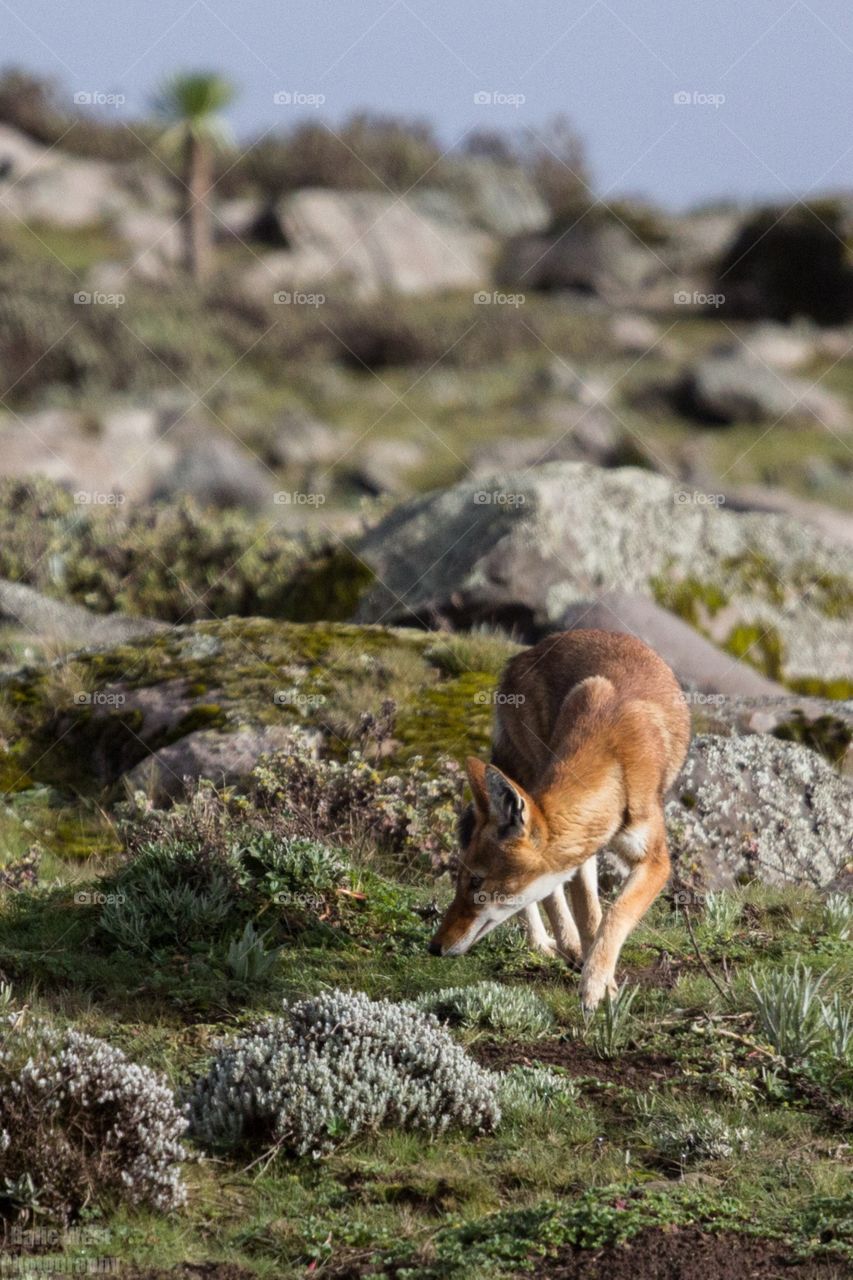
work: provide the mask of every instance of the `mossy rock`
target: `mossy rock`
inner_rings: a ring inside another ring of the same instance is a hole
[[[213,729],[225,734],[247,727],[291,727],[324,734],[333,723],[336,749],[346,751],[348,738],[340,725],[352,724],[353,743],[359,712],[377,713],[384,701],[397,704],[396,736],[382,767],[396,768],[418,754],[428,764],[443,755],[459,759],[486,750],[490,737],[491,695],[496,684],[502,640],[491,638],[488,647],[472,643],[465,667],[482,661],[489,670],[466,669],[452,675],[433,635],[411,630],[329,623],[300,624],[255,618],[195,623],[107,650],[78,653],[73,658],[74,677],[91,693],[84,704],[70,696],[63,678],[69,663],[14,673],[0,682],[14,727],[15,746],[5,757],[9,788],[30,786],[33,780],[94,797],[149,754],[198,731]],[[336,676],[349,651],[368,671],[360,684]],[[518,648],[507,640],[506,659]]]

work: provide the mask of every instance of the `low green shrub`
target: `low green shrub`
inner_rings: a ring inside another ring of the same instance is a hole
[[[318,839],[294,833],[293,818],[284,807],[254,805],[250,797],[221,793],[204,783],[184,801],[167,810],[150,810],[125,816],[126,859],[117,872],[97,883],[102,904],[96,930],[103,944],[136,953],[155,950],[220,951],[226,969],[234,975],[245,927],[263,920],[270,941],[288,943],[312,930],[321,930],[327,942],[343,945],[350,937],[394,939],[395,945],[424,944],[424,926],[409,904],[410,892],[367,868],[358,868],[342,849]],[[230,962],[223,940],[228,939],[234,966]]]
[[[198,848],[174,842],[144,846],[133,860],[125,866],[114,880],[100,912],[99,929],[116,945],[130,951],[144,951],[167,947],[185,947],[209,941],[234,914],[233,889],[236,877],[227,859],[214,859]]]
[[[847,940],[853,932],[853,901],[849,894],[832,893],[825,899],[823,914],[823,922],[825,931],[829,937],[843,941]]]
[[[640,988],[623,986],[614,999],[608,992],[594,1014],[586,1029],[587,1040],[601,1057],[611,1059],[621,1053],[631,1040],[634,1023],[632,1017],[632,1006]]]
[[[798,961],[791,968],[769,971],[758,979],[750,978],[750,985],[761,1030],[779,1054],[788,1062],[806,1061],[820,1048],[825,1038],[826,1028],[819,996],[823,985],[823,978],[815,975],[810,967]]]
[[[742,914],[742,903],[735,894],[728,892],[709,892],[706,896],[702,923],[704,929],[714,941],[730,939]]]
[[[342,549],[332,549],[322,541],[291,537],[265,521],[238,511],[208,511],[187,497],[166,506],[79,507],[70,493],[43,479],[25,481],[0,479],[0,575],[101,612],[118,611],[178,623],[235,615],[285,618],[293,621],[338,620],[349,617],[366,580],[366,568]]]
[[[278,958],[280,948],[268,950],[266,945],[270,931],[259,933],[250,920],[241,934],[230,942],[226,958],[226,965],[232,977],[241,982],[251,984],[263,982],[271,973]]]

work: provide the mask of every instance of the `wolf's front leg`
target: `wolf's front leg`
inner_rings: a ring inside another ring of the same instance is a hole
[[[522,920],[530,947],[541,954],[551,957],[560,957],[576,962],[581,958],[580,940],[565,898],[564,891],[561,887],[542,902],[554,931],[553,938],[548,932],[541,917],[538,903],[531,904],[522,910]]]
[[[580,989],[581,1005],[588,1012],[594,1010],[607,993],[616,995],[615,969],[623,943],[631,931],[643,916],[666,884],[671,866],[667,848],[663,814],[659,813],[647,821],[628,831],[626,848],[631,848],[635,864],[619,895],[605,913],[583,968]]]

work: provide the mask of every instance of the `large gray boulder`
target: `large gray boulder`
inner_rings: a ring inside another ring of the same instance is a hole
[[[703,358],[683,373],[673,389],[673,398],[678,408],[688,416],[706,425],[727,425],[737,422],[755,423],[800,420],[830,431],[847,430],[850,425],[849,410],[841,398],[806,381],[785,376],[762,361],[740,350],[726,351]]]
[[[106,162],[69,156],[57,148],[44,147],[7,125],[0,125],[0,218],[74,228],[90,226],[120,214],[128,206],[129,196],[119,168]]]
[[[68,409],[48,409],[0,417],[0,477],[44,476],[77,493],[81,504],[109,504],[148,497],[159,476],[170,471],[176,460],[176,438],[164,435],[159,414],[151,407],[126,405],[105,408],[96,415]]]
[[[706,734],[695,739],[666,809],[670,846],[681,878],[697,877],[710,888],[727,887],[753,879],[773,885],[798,884],[824,889],[842,876],[853,859],[853,787],[816,753],[803,746],[760,735],[728,737]]]
[[[563,462],[469,481],[402,503],[359,541],[355,549],[375,571],[377,581],[359,605],[359,620],[470,626],[484,621],[515,626],[528,636],[560,624],[569,606],[612,589],[673,604],[718,643],[742,641],[783,677],[848,678],[853,665],[850,580],[836,546],[818,532],[783,515],[728,512],[701,495],[687,492],[662,476],[634,468],[601,469],[585,463]]]
[[[785,697],[784,688],[718,648],[685,622],[647,597],[620,592],[608,592],[597,598],[576,602],[568,607],[559,624],[559,630],[594,629],[634,635],[656,650],[672,668],[683,686],[700,694],[774,698]]]
[[[489,280],[496,243],[491,234],[466,224],[433,217],[414,201],[384,193],[304,189],[286,197],[277,210],[283,238],[290,248],[267,255],[244,275],[244,287],[252,295],[265,298],[298,290],[320,291],[345,284],[361,299],[375,298],[386,292],[418,295],[450,290],[477,289]]]
[[[595,221],[590,217],[578,221],[565,231],[556,234],[521,236],[511,241],[505,251],[499,267],[499,277],[509,286],[523,291],[542,290],[567,290],[595,296],[618,305],[641,301],[645,289],[665,271],[661,258],[618,222]]]

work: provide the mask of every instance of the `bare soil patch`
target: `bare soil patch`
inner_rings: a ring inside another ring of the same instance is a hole
[[[585,1250],[569,1247],[524,1275],[534,1275],[542,1280],[849,1280],[853,1272],[846,1263],[829,1260],[795,1260],[781,1242],[730,1233],[708,1233],[696,1226],[670,1230],[654,1228],[642,1232],[627,1244],[609,1246],[596,1250]]]
[[[470,1048],[471,1054],[484,1066],[498,1070],[517,1065],[531,1065],[537,1062],[563,1068],[573,1076],[590,1077],[621,1085],[642,1088],[677,1075],[681,1070],[678,1064],[664,1055],[650,1052],[626,1050],[613,1060],[601,1058],[592,1047],[581,1040],[544,1040],[525,1043],[490,1041],[475,1042]]]

